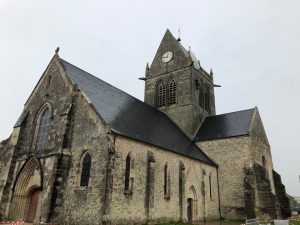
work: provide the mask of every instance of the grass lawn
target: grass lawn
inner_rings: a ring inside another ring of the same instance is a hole
[[[291,225],[300,225],[300,221],[294,221],[296,220],[292,221],[294,220],[290,221],[289,225],[290,224]]]

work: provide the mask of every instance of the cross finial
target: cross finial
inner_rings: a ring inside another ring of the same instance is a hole
[[[55,52],[57,55],[60,49],[58,46],[55,51]]]
[[[180,34],[181,36],[180,27],[178,30],[178,36],[177,41],[180,42],[181,41]]]

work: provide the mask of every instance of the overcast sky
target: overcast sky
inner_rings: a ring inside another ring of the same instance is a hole
[[[151,62],[167,27],[176,36],[180,27],[182,43],[187,49],[189,45],[200,60],[202,66],[208,71],[212,66],[214,73],[215,83],[222,85],[222,88],[215,88],[217,114],[252,108],[258,106],[272,149],[274,169],[282,175],[288,194],[300,196],[300,150],[299,146],[300,134],[300,108],[299,103],[300,91],[299,87],[300,79],[300,0],[223,0],[148,1],[136,0],[105,1],[85,0],[25,0],[0,0],[0,140],[7,138],[12,131],[13,126],[21,113],[24,104],[54,53],[56,47],[60,46],[60,57],[68,61],[142,100],[144,92],[144,83],[136,78],[144,76],[145,64]]]

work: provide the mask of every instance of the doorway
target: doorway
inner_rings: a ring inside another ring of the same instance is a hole
[[[30,196],[29,194],[29,206],[27,214],[26,221],[32,223],[34,220],[36,216],[37,208],[41,191],[39,190],[34,190],[33,193],[32,191]]]
[[[187,201],[187,210],[188,222],[191,223],[192,223],[193,219],[193,200],[192,198],[188,198]]]
[[[27,161],[21,169],[18,175],[14,185],[14,190],[10,206],[9,213],[8,217],[13,220],[19,219],[24,220],[33,221],[36,215],[37,208],[39,200],[39,194],[41,193],[42,187],[41,185],[42,181],[41,174],[42,174],[38,164],[36,160],[32,157]]]

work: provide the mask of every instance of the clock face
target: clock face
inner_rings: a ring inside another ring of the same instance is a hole
[[[172,59],[173,55],[173,53],[169,51],[165,53],[164,53],[162,57],[162,62],[166,63],[170,61]]]

